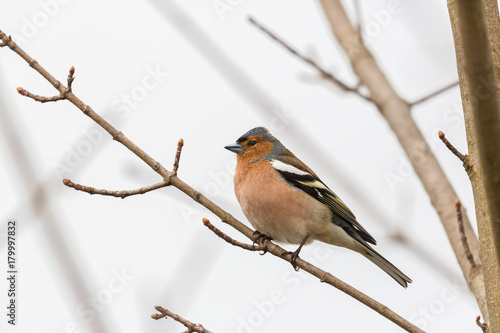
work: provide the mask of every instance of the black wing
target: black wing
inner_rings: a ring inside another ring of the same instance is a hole
[[[345,203],[319,179],[308,172],[306,172],[288,164],[289,168],[282,168],[280,169],[278,165],[273,165],[275,170],[279,173],[281,177],[291,185],[303,191],[322,203],[329,207],[333,214],[332,222],[342,228],[352,237],[359,241],[358,237],[361,237],[361,239],[372,244],[376,244],[375,240],[357,221],[355,216]],[[293,172],[293,168],[297,170],[297,172]],[[281,163],[285,163],[284,162],[277,160]]]

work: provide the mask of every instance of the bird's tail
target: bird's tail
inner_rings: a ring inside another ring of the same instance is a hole
[[[367,244],[362,244],[365,251],[361,252],[363,255],[383,270],[401,285],[405,288],[412,282],[412,280],[386,259]]]

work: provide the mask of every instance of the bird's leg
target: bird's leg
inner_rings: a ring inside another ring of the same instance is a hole
[[[271,241],[272,239],[272,238],[258,231],[254,231],[253,236],[253,245],[258,244],[259,244],[265,240],[267,240]],[[268,252],[267,251],[265,248],[261,254],[262,255],[263,255]]]
[[[282,253],[281,256],[282,257],[287,254],[291,254],[291,257],[290,262],[295,271],[297,271],[299,270],[296,265],[296,260],[302,248],[308,239],[309,237],[309,235],[304,238],[295,252],[287,251]]]

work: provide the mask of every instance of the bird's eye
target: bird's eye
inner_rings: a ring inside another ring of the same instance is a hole
[[[257,144],[257,141],[253,140],[252,140],[248,142],[248,146],[253,146]]]

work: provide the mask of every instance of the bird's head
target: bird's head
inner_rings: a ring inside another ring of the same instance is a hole
[[[237,154],[238,160],[243,159],[252,162],[264,159],[270,159],[285,152],[286,148],[264,127],[256,127],[243,134],[235,143],[225,146],[225,148]]]

